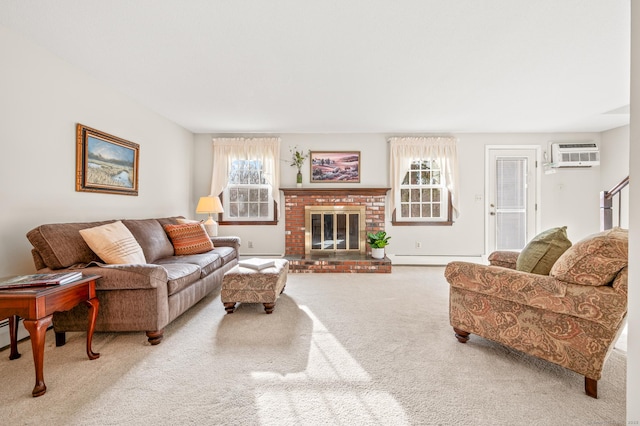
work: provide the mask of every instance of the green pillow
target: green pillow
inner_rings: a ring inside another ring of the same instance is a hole
[[[566,230],[566,226],[549,229],[539,234],[530,241],[521,252],[517,259],[516,266],[516,270],[543,275],[549,275],[551,269],[556,261],[572,244],[567,237]]]

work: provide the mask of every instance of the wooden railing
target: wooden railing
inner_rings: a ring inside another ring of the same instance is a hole
[[[629,183],[629,175],[608,191],[602,191],[600,194],[600,229],[603,230],[611,229],[613,226],[613,214],[612,209],[614,196],[617,196],[618,204],[618,226],[620,225],[621,215],[621,198],[620,193]]]

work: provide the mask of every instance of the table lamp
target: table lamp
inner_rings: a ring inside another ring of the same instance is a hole
[[[218,232],[218,226],[217,222],[213,220],[212,214],[215,213],[216,214],[221,213],[224,211],[220,200],[218,196],[208,196],[204,197],[200,197],[196,210],[196,214],[208,214],[208,219],[204,222],[204,226],[207,233],[210,237],[217,236]]]

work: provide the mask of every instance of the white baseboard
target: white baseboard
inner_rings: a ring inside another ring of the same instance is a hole
[[[387,257],[391,260],[393,265],[414,265],[437,266],[444,266],[453,261],[462,261],[476,263],[487,264],[485,255],[454,256],[419,255],[403,255],[387,254]]]

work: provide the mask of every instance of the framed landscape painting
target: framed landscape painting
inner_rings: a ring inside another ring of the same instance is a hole
[[[332,183],[360,183],[360,151],[312,151],[310,155],[311,177],[311,183],[318,183],[329,182]]]
[[[76,191],[109,193],[138,196],[138,169],[139,145],[134,143],[83,125],[78,123],[76,127]]]

